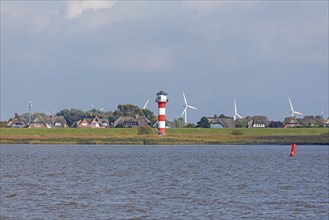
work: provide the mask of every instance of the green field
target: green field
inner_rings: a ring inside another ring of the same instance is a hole
[[[215,144],[289,144],[293,143],[300,144],[329,144],[329,129],[323,128],[290,128],[286,129],[280,128],[261,128],[249,129],[245,128],[239,129],[231,129],[183,128],[167,129],[167,133],[163,136],[157,135],[154,129],[154,134],[144,135],[139,135],[137,128],[118,128],[96,129],[28,129],[0,128],[0,144],[99,144],[150,145],[180,145]]]

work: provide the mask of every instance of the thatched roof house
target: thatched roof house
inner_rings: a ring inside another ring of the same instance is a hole
[[[68,128],[67,122],[63,116],[37,116],[29,126],[29,128]]]
[[[268,127],[269,123],[269,121],[267,117],[268,116],[253,116],[251,120],[247,123],[247,127],[250,128],[264,128]]]
[[[87,116],[74,123],[72,127],[77,128],[103,128],[108,127],[108,123],[109,124],[107,119],[100,119],[96,116]]]
[[[150,125],[150,121],[144,116],[140,116],[136,115],[137,116],[120,116],[114,123],[113,127],[136,127]]]
[[[15,117],[8,120],[7,127],[18,128],[23,128],[28,126],[29,124],[25,119],[24,117],[18,115],[18,113],[15,113]]]
[[[311,127],[324,126],[324,122],[313,116],[305,116],[304,118],[299,120],[300,124],[304,127]]]
[[[323,121],[324,125],[324,127],[329,128],[329,118]]]
[[[220,116],[214,115],[214,117],[207,117],[208,120],[210,124],[211,129],[212,128],[235,128],[235,125],[233,117]]]

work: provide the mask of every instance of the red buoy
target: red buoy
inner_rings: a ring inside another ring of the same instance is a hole
[[[295,156],[296,152],[296,144],[292,144],[292,146],[290,156],[293,156],[291,157]]]

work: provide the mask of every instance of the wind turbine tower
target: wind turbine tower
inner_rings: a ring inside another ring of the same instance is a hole
[[[187,123],[187,109],[189,108],[197,110],[197,108],[190,105],[188,105],[186,97],[184,93],[183,92],[184,102],[185,104],[183,105],[184,109],[181,116],[185,115],[184,116],[184,122],[186,126]]]
[[[29,101],[28,105],[27,105],[29,109],[29,124],[31,124],[31,111],[32,103],[33,102]]]
[[[242,116],[238,114],[237,109],[236,101],[234,98],[234,106],[235,112],[233,114],[235,115],[233,116],[234,122],[237,118],[237,117],[241,119],[242,118],[244,118]]]

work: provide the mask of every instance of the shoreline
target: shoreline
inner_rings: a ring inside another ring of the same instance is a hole
[[[0,128],[0,144],[38,144],[61,145],[261,145],[285,145],[295,143],[301,145],[329,145],[329,129],[325,128],[295,128],[283,129],[277,128],[273,129],[267,128],[248,129],[244,128],[240,129],[200,129],[196,128],[190,129],[185,128],[177,129],[168,129],[166,135],[160,136],[155,133],[146,135],[139,135],[136,128],[130,128],[84,129],[26,129]]]

